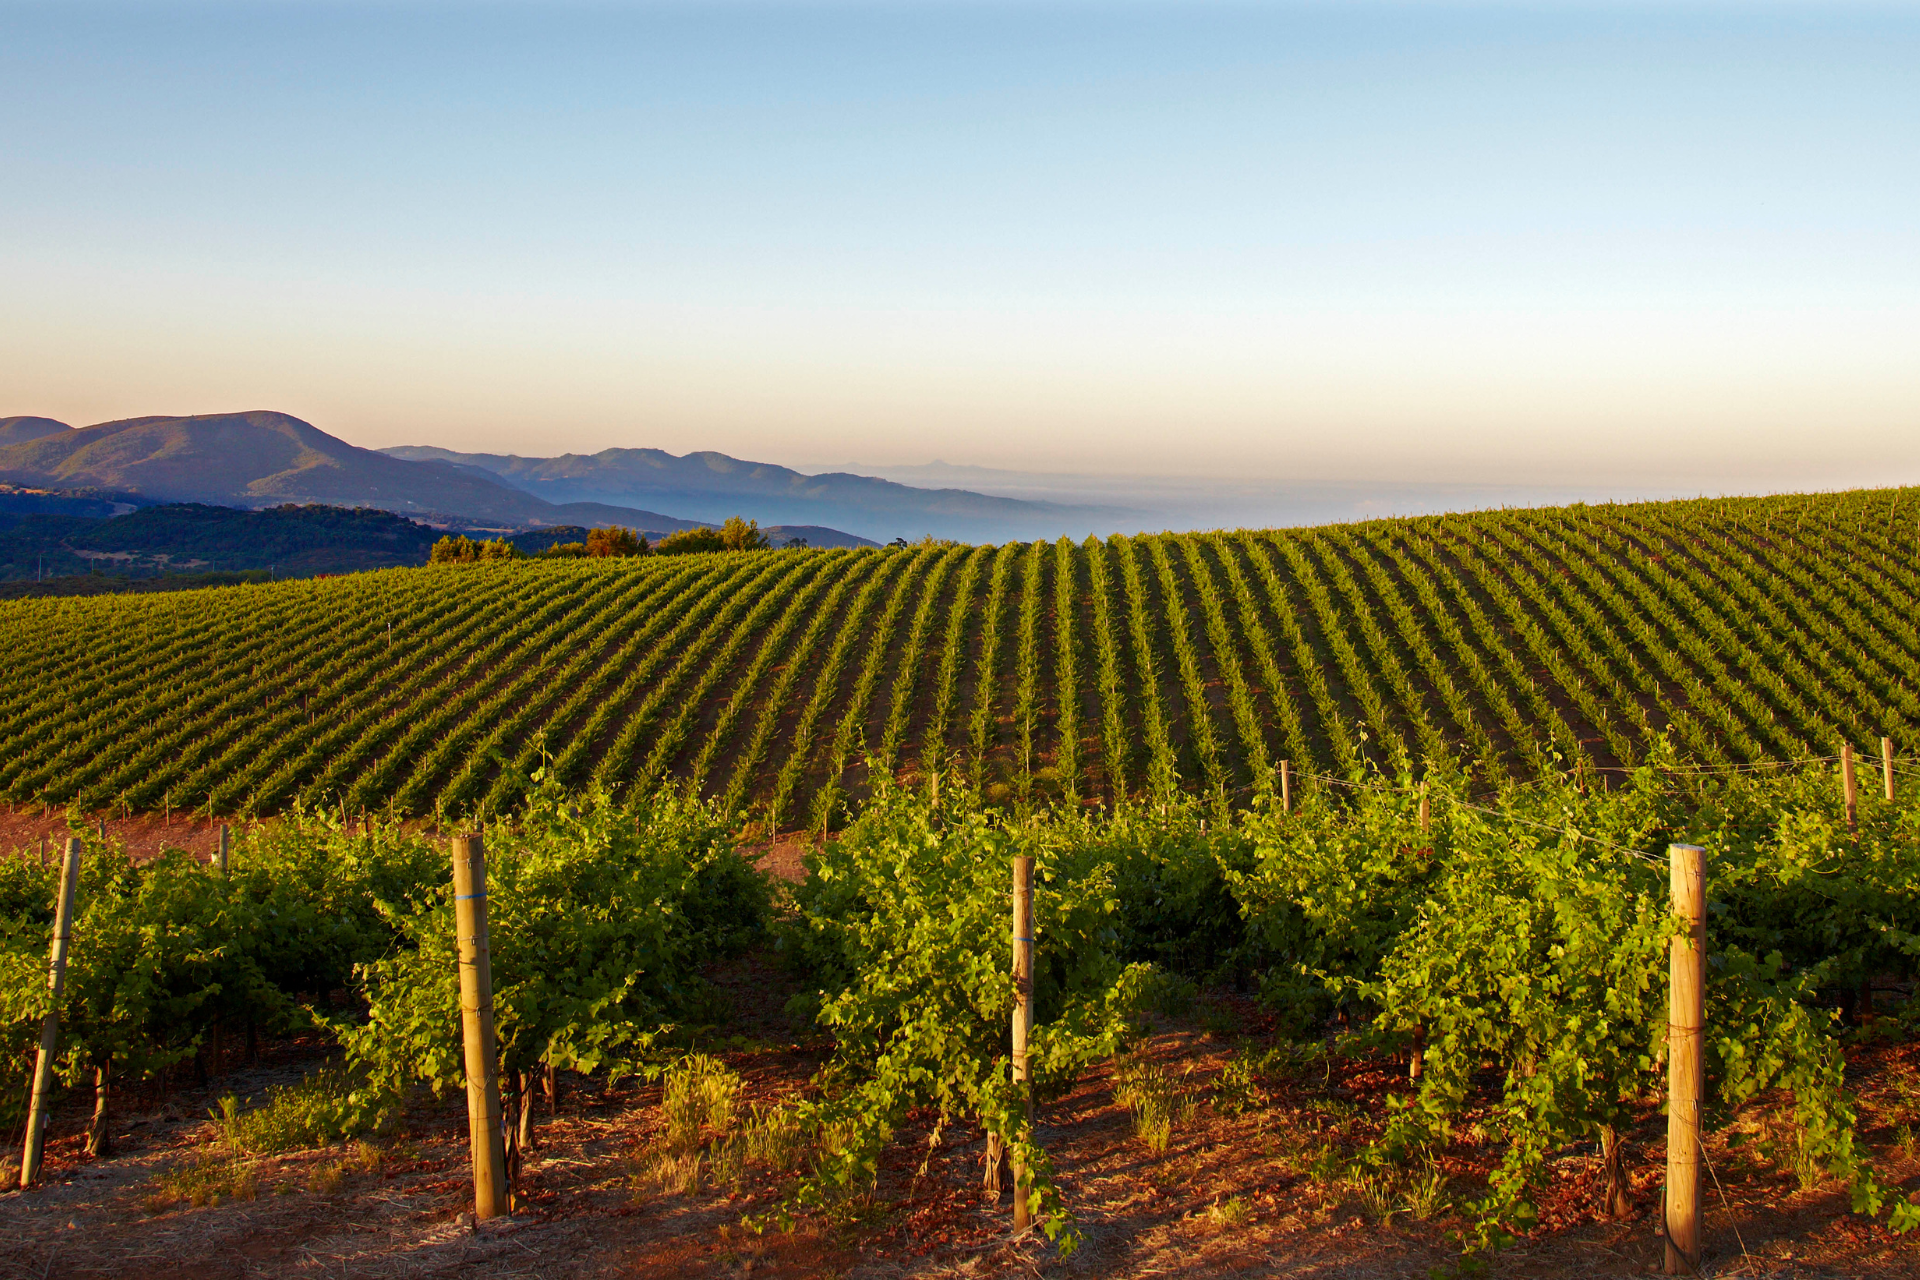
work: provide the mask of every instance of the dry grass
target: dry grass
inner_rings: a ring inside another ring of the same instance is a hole
[[[142,1204],[149,1212],[158,1214],[182,1204],[197,1208],[203,1206],[216,1207],[226,1201],[253,1200],[257,1190],[257,1179],[252,1160],[217,1146],[202,1149],[186,1160],[156,1174]]]

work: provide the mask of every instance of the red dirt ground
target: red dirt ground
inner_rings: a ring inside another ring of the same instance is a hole
[[[787,1177],[751,1170],[738,1184],[673,1195],[636,1186],[639,1159],[662,1128],[659,1087],[564,1078],[558,1115],[541,1110],[539,1147],[528,1159],[521,1207],[508,1218],[473,1225],[463,1099],[419,1100],[400,1127],[361,1149],[334,1147],[258,1158],[252,1195],[198,1208],[157,1198],[157,1176],[190,1160],[216,1138],[207,1116],[225,1093],[254,1101],[322,1064],[328,1048],[317,1039],[282,1042],[199,1088],[122,1090],[111,1158],[87,1161],[82,1138],[90,1098],[74,1092],[58,1104],[41,1188],[0,1193],[0,1278],[134,1276],[213,1280],[254,1276],[851,1277],[1422,1277],[1460,1257],[1447,1235],[1464,1224],[1453,1205],[1476,1193],[1501,1153],[1467,1114],[1437,1166],[1441,1181],[1427,1198],[1318,1173],[1324,1152],[1350,1153],[1377,1134],[1388,1094],[1405,1088],[1403,1065],[1385,1060],[1341,1060],[1265,1080],[1240,1110],[1219,1077],[1234,1049],[1271,1044],[1267,1017],[1247,999],[1210,992],[1185,1018],[1160,1020],[1138,1053],[1171,1074],[1191,1104],[1162,1155],[1149,1152],[1114,1097],[1111,1067],[1101,1067],[1041,1111],[1039,1129],[1084,1242],[1065,1258],[1040,1238],[1011,1239],[1007,1194],[989,1203],[980,1190],[982,1135],[951,1126],[930,1146],[933,1115],[915,1116],[896,1137],[873,1188],[830,1219],[803,1216],[794,1232],[748,1230],[741,1219],[772,1210],[792,1184]],[[1703,1275],[1907,1278],[1920,1274],[1920,1233],[1903,1238],[1849,1213],[1845,1188],[1830,1178],[1804,1190],[1793,1172],[1727,1132],[1713,1136]],[[1655,1266],[1665,1122],[1650,1098],[1626,1141],[1637,1212],[1625,1222],[1600,1217],[1600,1159],[1590,1143],[1554,1153],[1535,1232],[1487,1260],[1491,1275],[1538,1277],[1646,1275]],[[764,1104],[804,1091],[828,1049],[784,1016],[794,980],[764,956],[710,974],[734,1006],[726,1039],[703,1044],[742,1076],[746,1101]],[[1868,1043],[1849,1048],[1849,1077],[1861,1113],[1860,1136],[1885,1178],[1920,1188],[1920,1043]],[[213,835],[207,824],[137,818],[108,824],[139,855],[170,845],[205,851]],[[0,814],[0,849],[64,830],[60,820]],[[799,880],[804,842],[784,841],[750,850],[778,877]],[[1747,1112],[1735,1129],[1760,1138],[1784,1133],[1778,1098]]]
[[[1240,1033],[1259,1031],[1255,1010],[1216,995],[1190,1021],[1166,1022],[1141,1051],[1180,1080],[1195,1104],[1158,1157],[1137,1139],[1102,1067],[1042,1112],[1040,1129],[1085,1242],[1068,1258],[1036,1239],[1009,1239],[1007,1196],[988,1204],[979,1192],[981,1136],[953,1127],[929,1148],[930,1116],[917,1116],[891,1147],[876,1187],[833,1220],[803,1219],[795,1232],[752,1232],[740,1220],[774,1207],[787,1183],[768,1173],[682,1195],[634,1188],[635,1158],[661,1129],[658,1087],[564,1079],[558,1116],[540,1115],[540,1145],[527,1167],[522,1208],[508,1218],[473,1227],[462,1101],[422,1102],[367,1155],[337,1147],[259,1159],[253,1197],[201,1208],[154,1202],[155,1176],[213,1139],[204,1117],[224,1092],[254,1098],[321,1062],[319,1042],[286,1042],[202,1090],[128,1095],[112,1158],[87,1162],[81,1152],[86,1098],[67,1098],[56,1118],[43,1188],[0,1195],[0,1277],[493,1276],[1262,1276],[1422,1276],[1459,1256],[1446,1234],[1461,1223],[1446,1206],[1411,1207],[1311,1172],[1324,1146],[1351,1148],[1375,1131],[1385,1093],[1403,1086],[1396,1063],[1348,1062],[1269,1082],[1245,1113],[1230,1115],[1217,1078]],[[1830,1180],[1803,1191],[1793,1174],[1717,1135],[1709,1149],[1719,1186],[1709,1194],[1704,1275],[1909,1277],[1920,1273],[1920,1242],[1849,1215],[1843,1188]],[[1599,1157],[1588,1145],[1555,1155],[1538,1231],[1490,1259],[1492,1274],[1539,1277],[1644,1275],[1660,1256],[1656,1209],[1665,1123],[1652,1107],[1629,1138],[1637,1214],[1623,1223],[1598,1217]],[[747,1100],[767,1102],[804,1088],[826,1046],[794,1041],[779,1012],[791,985],[780,971],[750,960],[713,975],[737,1005],[732,1027],[749,1033],[712,1046],[743,1077]],[[1851,1056],[1866,1142],[1886,1176],[1920,1186],[1920,1165],[1898,1126],[1920,1124],[1920,1045],[1859,1047]],[[1467,1124],[1443,1162],[1446,1200],[1470,1194],[1499,1152]],[[1750,1129],[1773,1122],[1763,1108],[1747,1119]]]
[[[122,843],[137,861],[159,855],[163,848],[183,848],[207,859],[217,843],[217,824],[183,815],[162,816],[145,814],[129,818],[88,819],[89,824],[104,821],[109,839]],[[0,850],[36,850],[44,837],[52,858],[57,862],[61,841],[68,834],[67,817],[61,810],[43,814],[36,810],[0,809]]]

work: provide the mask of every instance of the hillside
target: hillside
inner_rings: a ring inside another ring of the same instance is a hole
[[[150,503],[139,495],[126,492],[94,489],[48,489],[0,483],[0,522],[21,515],[64,515],[104,518],[128,513]]]
[[[818,546],[866,545],[910,534],[1004,536],[1054,512],[1053,507],[951,490],[924,490],[860,476],[811,476],[709,453],[678,459],[657,450],[611,450],[592,458],[518,459],[417,447],[380,451],[358,448],[284,412],[258,412],[134,418],[74,429],[53,420],[23,416],[0,419],[0,484],[61,491],[106,490],[153,503],[194,503],[255,508],[291,504],[377,508],[439,525],[506,529],[625,525],[654,538],[739,515]],[[635,502],[657,502],[680,513],[670,515]]]
[[[151,577],[262,571],[279,578],[423,565],[443,530],[374,508],[287,504],[258,511],[196,503],[158,504],[113,516],[114,503],[72,498],[42,498],[52,509],[0,510],[0,582],[32,583],[43,576],[64,579],[48,587],[51,594],[96,594],[110,585],[72,581],[72,575],[111,575],[132,581]],[[765,531],[776,547],[798,537],[811,546],[867,545],[831,529],[776,527]],[[530,553],[560,542],[585,540],[586,526],[563,525],[512,535],[510,539]],[[188,577],[177,586],[197,585]]]
[[[18,415],[0,418],[0,447],[58,435],[72,430],[68,425],[52,419],[27,415]]]
[[[9,444],[0,436],[0,482],[48,487],[129,490],[156,501],[259,507],[285,504],[367,506],[445,523],[484,524],[505,528],[568,524],[623,524],[654,533],[671,532],[701,523],[651,511],[592,503],[555,505],[499,481],[485,471],[434,461],[414,463],[353,446],[285,413],[259,412],[135,418],[80,428],[41,431],[30,425],[15,428],[20,437]],[[14,418],[5,422],[32,424],[51,420]]]
[[[778,465],[743,460],[708,450],[677,456],[658,449],[610,449],[591,455],[570,454],[551,458],[456,452],[429,446],[403,446],[383,450],[393,457],[471,467],[554,503],[586,501],[665,508],[712,523],[743,511],[766,522],[829,524],[877,540],[928,535],[974,540],[1032,536],[1072,521],[1085,528],[1120,526],[1132,512],[1112,507],[1069,505],[992,496],[956,488],[921,488],[851,473],[806,474]]]
[[[107,519],[52,515],[0,516],[0,580],[31,579],[41,567],[49,574],[100,573],[140,576],[185,572],[270,570],[277,576],[291,577],[423,564],[440,531],[384,511],[311,505],[251,511],[201,504],[164,504]]]
[[[1080,802],[1176,784],[1246,803],[1284,758],[1309,774],[1435,767],[1468,771],[1483,785],[1576,766],[1590,775],[1636,762],[1664,735],[1687,757],[1712,765],[1829,755],[1844,741],[1920,743],[1920,583],[1911,524],[1892,520],[1913,491],[1510,511],[1295,530],[974,547],[772,552],[650,560],[457,566],[162,597],[7,603],[0,614],[10,665],[0,677],[0,786],[15,803],[275,809],[301,799],[424,812],[510,804],[545,751],[566,782],[630,787],[673,776],[790,826],[817,823],[871,750],[907,777],[954,770],[1008,802]]]

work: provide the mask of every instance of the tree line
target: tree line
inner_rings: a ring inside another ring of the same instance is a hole
[[[505,537],[477,541],[464,535],[445,535],[431,548],[429,564],[443,564],[506,560],[623,557],[766,549],[772,542],[755,521],[732,516],[719,528],[703,526],[677,531],[653,543],[633,529],[619,525],[589,530],[585,540],[557,544],[529,554]]]

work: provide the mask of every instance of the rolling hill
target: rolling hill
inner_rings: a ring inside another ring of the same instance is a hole
[[[506,484],[482,470],[433,461],[414,463],[351,445],[283,412],[260,412],[135,418],[75,429],[41,430],[48,419],[7,418],[24,437],[0,447],[0,481],[23,485],[131,490],[154,500],[252,507],[317,504],[372,507],[442,523],[508,528],[571,524],[624,524],[657,535],[704,523],[651,511],[589,503],[553,504]]]
[[[426,565],[432,545],[444,531],[377,508],[288,504],[254,511],[197,503],[156,504],[115,515],[115,504],[41,497],[44,502],[65,501],[69,506],[9,512],[0,500],[0,582],[31,582],[43,575],[110,574],[132,579],[166,575],[265,570],[280,578]],[[560,525],[509,536],[526,551],[537,551],[556,542],[585,540],[586,526]],[[849,545],[837,531],[796,527],[776,527],[766,531],[777,547],[797,537],[810,546]]]
[[[138,576],[180,572],[266,570],[288,577],[424,564],[441,531],[378,509],[290,505],[254,511],[202,504],[159,504],[108,519],[46,514],[0,516],[0,580],[29,580],[42,565],[50,575],[96,572]]]
[[[1824,757],[1887,735],[1908,752],[1920,739],[1920,575],[1907,491],[1481,512],[1288,530],[1007,544],[456,565],[171,595],[0,604],[0,794],[18,805],[275,811],[298,800],[418,813],[512,806],[544,757],[563,782],[632,790],[675,778],[782,828],[830,822],[863,786],[866,756],[909,779],[941,771],[1009,804],[1078,804],[1185,787],[1239,806],[1272,787],[1283,759],[1300,787],[1367,775],[1458,771],[1480,788],[1574,769],[1591,780],[1644,761],[1660,742],[1705,768]]]
[[[456,452],[428,446],[401,446],[382,451],[393,457],[457,465],[483,473],[555,503],[591,502],[646,505],[713,522],[744,511],[765,522],[826,524],[878,540],[926,535],[980,541],[1048,535],[1067,521],[1110,528],[1134,513],[1121,508],[1071,505],[992,496],[956,488],[920,488],[847,472],[809,475],[781,466],[738,459],[711,450],[677,456],[658,449],[610,449],[591,455],[571,454],[550,458]]]
[[[68,425],[49,418],[29,416],[0,417],[0,447],[16,444],[58,435],[73,430]]]

